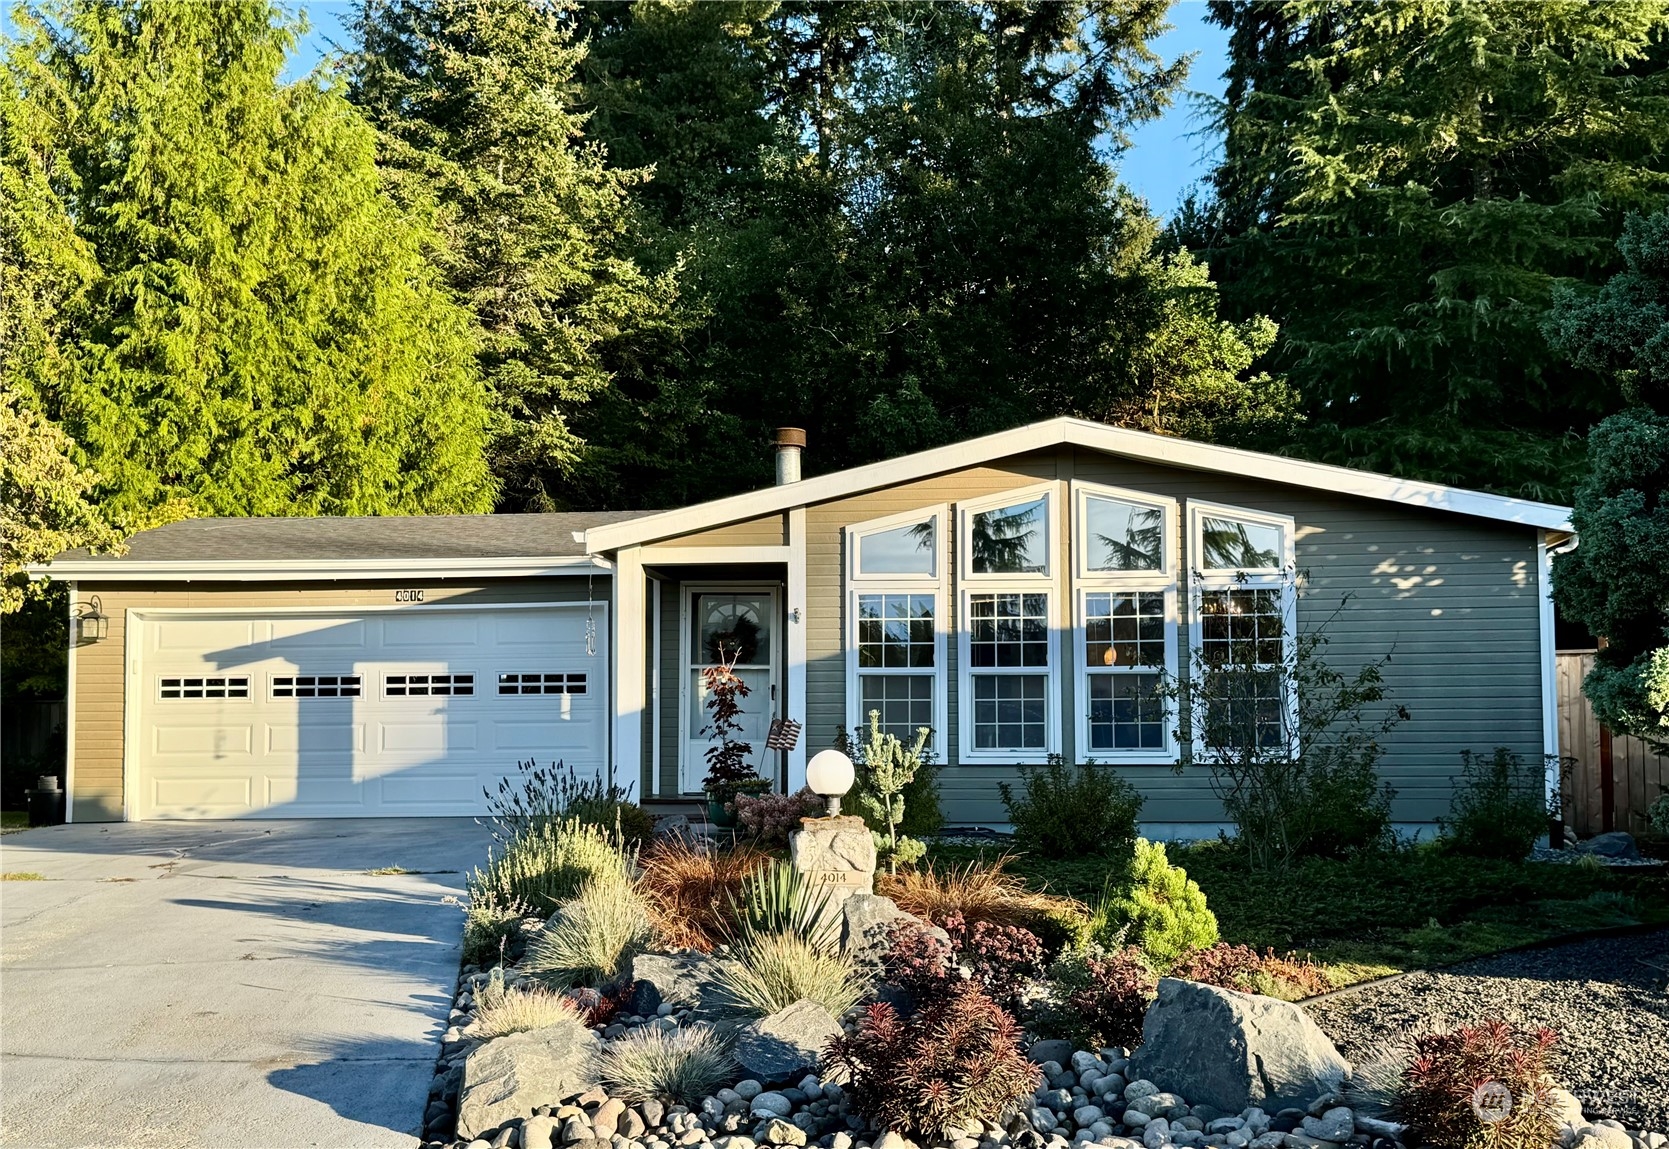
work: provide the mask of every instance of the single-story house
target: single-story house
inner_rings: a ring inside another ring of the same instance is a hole
[[[706,747],[701,674],[721,644],[741,651],[737,669],[753,688],[744,713],[759,770],[792,790],[803,784],[806,758],[877,711],[890,731],[929,727],[946,817],[954,824],[1002,825],[997,783],[1052,754],[1118,771],[1145,795],[1144,825],[1156,835],[1215,834],[1224,816],[1155,684],[1232,647],[1278,664],[1299,632],[1331,616],[1327,657],[1348,670],[1387,654],[1390,697],[1413,713],[1390,737],[1382,769],[1397,791],[1396,821],[1428,825],[1446,811],[1461,750],[1506,746],[1534,761],[1558,751],[1549,559],[1574,542],[1567,508],[1058,418],[915,454],[801,479],[799,430],[779,434],[777,486],[671,511],[409,518],[186,520],[139,534],[119,557],[71,552],[34,573],[69,582],[75,637],[70,656],[68,785],[72,820],[477,814],[517,759],[562,760],[585,774],[606,771],[651,804],[699,796]],[[790,752],[765,749],[767,724],[781,717],[804,731]],[[1259,728],[1286,737],[1287,708],[1273,697],[1257,708]]]

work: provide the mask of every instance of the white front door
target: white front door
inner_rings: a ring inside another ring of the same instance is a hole
[[[726,660],[735,654],[737,674],[749,688],[749,695],[740,701],[742,729],[734,737],[752,746],[746,761],[762,776],[775,779],[779,755],[764,748],[770,721],[779,714],[778,593],[774,587],[685,587],[682,648],[685,671],[681,692],[681,789],[686,793],[700,793],[707,768],[706,753],[714,744],[705,731],[709,728],[708,694],[702,682],[703,672],[720,658],[721,647]]]

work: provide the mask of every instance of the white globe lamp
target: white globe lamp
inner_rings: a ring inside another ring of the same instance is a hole
[[[839,816],[840,798],[851,789],[855,779],[855,773],[852,761],[846,754],[834,749],[826,749],[813,756],[807,764],[806,781],[811,790],[826,799],[829,817]]]

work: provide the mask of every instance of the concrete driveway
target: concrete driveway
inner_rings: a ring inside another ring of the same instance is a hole
[[[441,900],[462,890],[465,871],[484,860],[489,833],[466,818],[84,825],[29,830],[0,840],[0,871],[41,874],[45,881],[0,881],[0,1145],[30,1149],[212,1146],[239,1149],[410,1147],[418,1143],[429,1084],[452,999],[461,942],[462,913]],[[412,873],[376,876],[367,871],[396,866]]]

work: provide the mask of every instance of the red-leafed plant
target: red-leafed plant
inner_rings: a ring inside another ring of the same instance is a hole
[[[1554,1141],[1559,1128],[1550,1092],[1556,1087],[1546,1071],[1547,1056],[1557,1037],[1551,1029],[1520,1030],[1498,1019],[1444,1033],[1415,1039],[1415,1054],[1404,1071],[1397,1109],[1421,1142],[1459,1149],[1544,1149]]]
[[[1184,955],[1170,971],[1169,976],[1291,1001],[1325,992],[1332,987],[1319,966],[1290,954],[1279,957],[1271,947],[1262,953],[1249,946],[1220,942],[1215,945]]]
[[[883,962],[884,980],[904,991],[915,1004],[920,1005],[943,998],[963,979],[952,948],[946,941],[915,922],[904,921],[894,924],[888,931],[888,948]]]
[[[1050,970],[1049,997],[1037,1009],[1032,1025],[1042,1034],[1072,1040],[1076,1049],[1140,1045],[1146,1010],[1156,995],[1157,979],[1135,946],[1102,955],[1073,955],[1062,959]]]
[[[761,794],[756,796],[738,793],[734,801],[741,830],[756,846],[767,849],[787,847],[792,832],[800,830],[802,818],[822,816],[825,801],[808,788],[793,794]]]
[[[983,921],[968,924],[960,914],[953,913],[944,920],[943,928],[972,978],[986,994],[1005,1008],[1013,1011],[1018,1007],[1024,993],[1043,973],[1044,949],[1036,934],[1020,926]]]
[[[885,1002],[869,1005],[855,1034],[834,1039],[826,1052],[826,1067],[849,1076],[847,1091],[855,1110],[879,1127],[930,1139],[955,1134],[973,1121],[1002,1121],[1030,1099],[1040,1082],[1039,1070],[1020,1051],[1021,1031],[1017,1021],[970,983],[961,983],[945,997],[926,1005],[906,1023]]]

